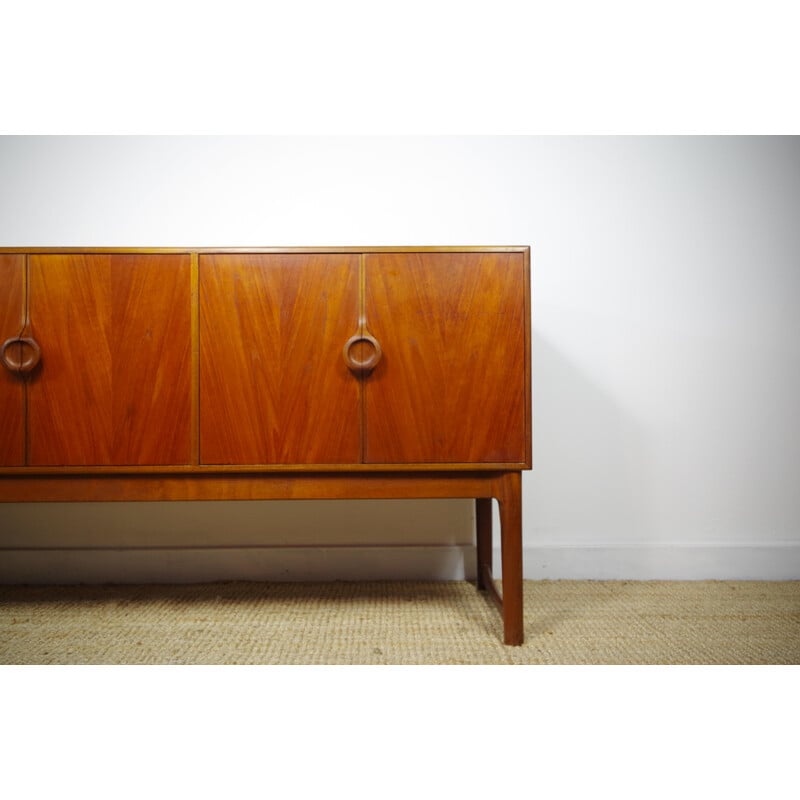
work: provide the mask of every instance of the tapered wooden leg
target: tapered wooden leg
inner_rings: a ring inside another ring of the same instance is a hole
[[[521,489],[521,476],[519,472],[505,474],[501,479],[498,492],[501,530],[502,585],[502,604],[504,628],[504,642],[508,645],[521,645],[524,639],[523,624],[522,536]]]
[[[487,584],[486,567],[491,573],[492,565],[492,498],[479,498],[475,500],[476,518],[476,539],[477,561],[477,588],[484,591],[488,588]]]

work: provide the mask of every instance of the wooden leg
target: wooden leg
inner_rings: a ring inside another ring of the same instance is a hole
[[[479,498],[475,500],[476,518],[476,539],[477,561],[477,588],[484,591],[488,589],[487,583],[486,568],[491,572],[492,566],[492,498]]]
[[[508,645],[521,645],[524,639],[523,624],[522,535],[521,490],[521,476],[519,472],[505,474],[499,483],[498,492],[501,529],[502,585],[502,605],[504,628],[504,642]]]

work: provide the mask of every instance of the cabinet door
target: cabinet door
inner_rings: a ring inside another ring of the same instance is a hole
[[[24,464],[24,424],[23,397],[24,387],[23,380],[15,373],[0,366],[0,466],[18,466]],[[0,254],[0,346],[10,338],[18,337],[22,332],[24,324],[23,291],[24,256]]]
[[[360,390],[358,380],[348,371],[341,351],[348,338],[359,330],[359,256],[346,254],[262,254],[240,255],[201,255],[200,260],[200,455],[203,464],[319,464],[354,463],[360,460]]]
[[[41,349],[41,367],[30,384],[28,417],[31,465],[156,465],[189,463],[191,454],[191,264],[189,255],[69,255],[31,255],[29,301],[32,332]]]
[[[371,463],[524,463],[526,458],[525,267],[522,253],[388,253],[366,255],[366,325],[383,348],[383,358],[366,383],[366,462]]]

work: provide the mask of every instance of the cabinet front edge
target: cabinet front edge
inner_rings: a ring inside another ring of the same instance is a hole
[[[306,253],[408,253],[421,252],[464,253],[474,252],[499,253],[524,253],[530,250],[530,245],[514,245],[512,246],[383,246],[361,247],[356,246],[304,247],[299,246],[283,247],[111,247],[0,247],[0,254],[193,254],[204,254],[227,253],[233,254]]]

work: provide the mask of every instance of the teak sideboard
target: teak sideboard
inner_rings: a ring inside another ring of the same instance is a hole
[[[514,247],[246,248],[1,248],[0,258],[0,502],[229,499],[475,498],[478,588],[490,591],[502,610],[505,644],[523,642],[521,515],[521,471],[531,467],[530,248]],[[501,527],[502,594],[492,575],[492,497],[498,501]]]

